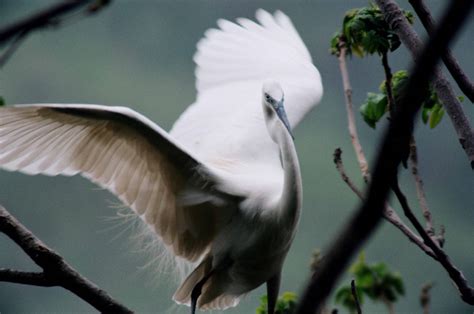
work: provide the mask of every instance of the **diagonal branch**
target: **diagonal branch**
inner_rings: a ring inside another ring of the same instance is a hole
[[[463,93],[466,95],[471,102],[474,102],[474,84],[462,69],[455,57],[452,54],[451,49],[446,49],[446,52],[442,55],[442,59],[447,68]],[[434,20],[428,8],[423,0],[407,0],[411,4],[426,30],[431,35],[434,29]]]
[[[428,234],[416,217],[411,209],[405,196],[400,189],[396,178],[392,184],[392,189],[397,197],[407,217],[428,246],[433,250],[439,262],[443,266],[458,289],[462,299],[467,303],[474,306],[474,288],[470,287],[462,272],[453,265],[448,255],[440,248]]]
[[[410,145],[410,161],[411,171],[415,180],[415,184],[420,207],[426,222],[426,229],[427,233],[431,236],[435,236],[435,233],[433,225],[431,213],[427,203],[422,180],[419,174],[418,165],[418,156],[416,144],[414,137],[411,138]]]
[[[94,14],[104,7],[109,4],[111,0],[64,0],[26,18],[15,22],[7,26],[0,30],[0,47],[10,42],[10,45],[0,57],[0,66],[1,68],[16,50],[29,33],[35,30],[58,25],[58,24],[64,16],[87,5],[86,14]]]
[[[349,133],[351,140],[359,165],[364,180],[367,184],[370,179],[369,167],[362,147],[360,143],[358,135],[353,111],[352,94],[352,90],[346,63],[346,55],[347,47],[342,37],[339,43],[339,52],[338,56],[339,66],[341,74],[343,80],[343,84],[345,99],[346,108],[348,121],[348,127]]]
[[[449,82],[442,73],[438,66],[436,67],[432,83],[436,92],[452,122],[454,128],[458,136],[460,143],[466,154],[470,162],[472,168],[474,169],[474,132],[464,111]],[[400,8],[394,0],[374,0],[384,14],[386,22],[389,26],[398,36],[411,53],[416,62],[420,61],[418,57],[420,55],[421,41],[416,33],[406,19]],[[470,0],[456,0],[455,3],[461,2]],[[445,48],[441,53],[444,54],[446,50]]]
[[[8,270],[4,269],[0,270],[0,281],[13,282],[24,284],[29,284],[43,286],[60,286],[70,291],[94,307],[101,312],[114,313],[134,313],[115,300],[104,291],[78,273],[78,272],[65,262],[63,258],[44,244],[38,239],[6,210],[0,206],[0,231],[7,235],[13,241],[39,266],[43,269],[43,273],[32,273]]]
[[[412,231],[401,219],[393,208],[387,203],[386,203],[384,208],[383,217],[393,225],[399,229],[408,239],[416,245],[422,250],[429,256],[436,260],[437,259],[433,252],[429,247],[424,244],[423,240]],[[364,200],[364,195],[356,186],[348,176],[345,170],[342,160],[342,150],[338,148],[334,153],[334,161],[336,168],[340,174],[342,179],[361,200]]]
[[[449,44],[469,14],[474,4],[471,0],[464,1],[452,1],[437,30],[423,50],[412,71],[405,90],[398,104],[387,131],[384,136],[378,153],[372,178],[365,201],[348,221],[335,241],[332,245],[321,266],[311,277],[303,293],[296,310],[296,314],[313,313],[319,309],[333,288],[335,283],[349,262],[353,255],[372,233],[378,225],[382,217],[384,205],[388,197],[391,184],[396,177],[400,162],[407,147],[413,130],[414,118],[420,107],[422,100],[441,54]]]
[[[343,38],[341,38],[339,44],[339,51],[338,58],[340,71],[343,79],[343,83],[346,105],[346,109],[348,120],[348,127],[351,140],[359,165],[361,171],[365,182],[369,184],[370,178],[370,172],[363,148],[360,143],[354,116],[352,98],[352,89],[350,84],[350,80],[346,62],[346,46]],[[436,259],[432,251],[423,243],[422,239],[413,232],[401,219],[392,207],[386,202],[383,214],[385,219],[400,230],[404,234],[408,237],[409,240],[415,244],[429,256]],[[364,195],[351,180],[346,173],[342,161],[342,150],[338,149],[334,152],[334,162],[343,180],[360,199],[364,200]],[[390,84],[387,89],[391,91],[391,73],[386,54],[382,59],[386,76],[386,81]],[[394,110],[393,105],[391,111]]]

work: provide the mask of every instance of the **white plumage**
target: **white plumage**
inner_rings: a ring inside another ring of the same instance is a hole
[[[203,309],[222,309],[237,305],[241,295],[266,282],[269,289],[277,285],[283,261],[293,238],[301,204],[301,186],[298,163],[289,131],[284,122],[283,100],[290,125],[295,127],[322,97],[321,77],[313,65],[309,53],[289,18],[278,10],[274,15],[259,9],[256,16],[259,24],[247,19],[237,19],[237,23],[219,19],[219,29],[208,30],[197,46],[195,57],[197,98],[175,123],[169,134],[145,117],[128,108],[96,105],[43,104],[8,107],[0,109],[0,168],[29,174],[64,175],[80,174],[112,192],[125,204],[133,209],[156,233],[172,254],[200,264],[188,277],[173,297],[177,302],[190,304],[193,293],[200,289],[196,305]],[[274,100],[273,105],[262,97],[262,85],[264,94]],[[263,84],[270,79],[279,82]]]

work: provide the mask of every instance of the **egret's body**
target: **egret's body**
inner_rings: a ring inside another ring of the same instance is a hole
[[[81,174],[115,194],[147,223],[171,253],[197,265],[174,294],[175,301],[204,309],[224,309],[236,305],[242,295],[266,282],[269,295],[269,310],[273,311],[278,291],[281,268],[294,236],[301,208],[302,193],[300,171],[290,127],[295,126],[320,99],[322,90],[320,78],[302,41],[288,18],[279,11],[273,16],[260,9],[256,15],[261,25],[246,19],[238,19],[239,25],[219,20],[220,30],[209,30],[198,44],[198,51],[195,57],[198,95],[196,101],[176,122],[169,134],[145,117],[128,108],[93,105],[31,105],[5,108],[0,111],[0,167],[29,174],[66,175]]]

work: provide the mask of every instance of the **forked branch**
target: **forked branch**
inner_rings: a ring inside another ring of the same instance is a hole
[[[16,219],[4,208],[0,205],[0,232],[4,233],[20,247],[36,264],[42,268],[43,272],[26,272],[7,269],[0,269],[0,281],[7,282],[48,287],[58,286],[70,291],[91,305],[99,311],[103,313],[133,313],[133,312],[115,300],[105,292],[80,274],[64,261],[62,257],[48,247],[43,243]]]
[[[468,118],[464,112],[460,102],[456,96],[449,82],[438,67],[436,67],[432,84],[447,113],[450,118],[458,136],[461,145],[469,159],[472,168],[474,169],[474,132],[471,126]],[[384,14],[386,22],[389,26],[397,35],[411,53],[414,59],[419,63],[421,56],[420,51],[422,43],[417,34],[407,20],[400,8],[394,0],[374,0]],[[472,2],[472,0],[455,0],[453,5],[463,6],[467,2]],[[444,56],[446,48],[441,52]]]

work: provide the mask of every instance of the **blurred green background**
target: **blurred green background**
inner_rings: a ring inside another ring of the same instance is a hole
[[[302,1],[253,1],[205,0],[122,1],[113,2],[108,8],[96,16],[65,25],[57,30],[35,32],[25,41],[0,73],[0,93],[8,104],[42,102],[91,103],[128,106],[148,116],[165,129],[169,129],[173,122],[195,97],[193,56],[196,43],[207,28],[214,27],[217,18],[253,17],[257,7],[271,10],[280,9],[290,16],[310,51],[323,79],[325,94],[321,103],[298,128],[295,134],[304,180],[304,208],[299,230],[284,267],[282,291],[291,290],[300,292],[308,275],[311,253],[316,248],[326,248],[345,220],[357,206],[358,200],[340,179],[332,163],[332,153],[337,146],[343,149],[346,166],[352,177],[360,183],[359,174],[347,131],[342,86],[336,59],[328,54],[329,39],[340,26],[344,12],[350,8],[367,5],[367,1]],[[81,177],[34,177],[0,171],[0,202],[42,240],[60,253],[78,270],[123,303],[139,313],[188,313],[188,308],[172,305],[171,296],[177,284],[169,274],[156,273],[151,256],[133,244],[133,229],[115,218],[116,209],[110,205],[118,202],[109,192],[100,190]],[[446,225],[446,251],[474,284],[474,204],[472,171],[458,142],[449,119],[445,116],[440,126],[433,130],[419,124],[416,132],[421,162],[420,168],[436,225]],[[407,286],[406,296],[395,306],[398,313],[420,313],[419,294],[421,285],[428,281],[436,282],[432,292],[432,313],[472,313],[473,309],[461,301],[444,270],[408,241],[398,230],[384,222],[364,248],[368,262],[384,261],[403,275]],[[94,312],[93,308],[68,292],[58,288],[40,288],[0,282],[0,313],[76,313]],[[384,77],[379,59],[375,58],[353,59],[349,64],[356,107],[364,100],[368,91],[375,91]],[[0,0],[0,27],[55,2],[51,1]],[[0,234],[0,266],[24,270],[39,270],[5,235]],[[474,23],[472,18],[453,46],[454,53],[470,77],[474,77],[474,68],[472,60]],[[368,155],[373,156],[383,125],[373,131],[357,115],[363,145]],[[226,313],[253,313],[265,289],[261,288],[248,294],[238,307]],[[411,63],[407,51],[403,47],[389,57],[394,71],[407,67]],[[414,208],[418,209],[412,180],[406,171],[402,171],[402,182]],[[364,313],[385,312],[383,305],[366,303]],[[446,1],[427,1],[437,17]],[[466,100],[463,105],[473,124],[474,106]],[[407,1],[398,0],[404,8],[409,8]],[[350,279],[347,275],[339,283],[348,283]],[[415,27],[423,34],[418,19]]]

